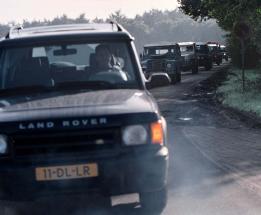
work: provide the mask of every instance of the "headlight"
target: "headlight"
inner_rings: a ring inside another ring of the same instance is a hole
[[[6,154],[8,150],[7,137],[3,135],[0,135],[0,154]]]
[[[137,145],[146,144],[148,140],[148,132],[145,126],[139,125],[134,125],[126,127],[123,131],[123,138],[124,144],[128,146],[133,145]]]

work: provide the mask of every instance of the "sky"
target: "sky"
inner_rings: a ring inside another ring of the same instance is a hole
[[[51,19],[58,16],[65,14],[72,18],[76,17],[85,12],[87,18],[92,19],[96,17],[101,18],[106,18],[112,13],[119,10],[128,17],[132,18],[137,14],[141,14],[146,11],[153,9],[166,10],[171,10],[176,9],[178,4],[176,0],[109,0],[39,0],[0,0],[1,11],[0,14],[0,23],[7,23],[13,21],[18,23],[24,20],[32,21],[33,20],[43,20],[44,18]]]

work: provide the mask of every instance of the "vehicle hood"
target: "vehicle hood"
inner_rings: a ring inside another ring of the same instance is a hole
[[[124,89],[118,90],[110,90],[92,91],[67,94],[57,93],[26,97],[13,97],[6,99],[0,99],[0,122],[15,121],[58,118],[65,117],[89,116],[108,115],[151,112],[158,112],[158,108],[152,96],[147,91]]]

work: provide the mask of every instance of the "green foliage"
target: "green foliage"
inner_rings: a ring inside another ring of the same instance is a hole
[[[204,19],[212,18],[216,19],[221,27],[226,30],[231,31],[233,27],[234,22],[243,18],[245,19],[250,16],[250,17],[254,14],[258,12],[257,8],[260,8],[261,4],[261,0],[178,0],[181,4],[180,8],[184,11],[184,13],[189,15],[195,19],[199,18]]]
[[[240,41],[233,35],[227,39],[228,49],[228,50],[231,56],[233,65],[237,67],[241,68],[241,48]],[[247,42],[247,44],[245,56],[245,67],[249,69],[257,67],[258,62],[260,57],[260,55],[256,46],[251,42]]]
[[[239,70],[234,69],[230,74],[228,77],[227,81],[218,89],[218,93],[222,94],[222,103],[225,105],[241,110],[254,113],[260,116],[261,116],[261,97],[260,93],[261,87],[261,71],[255,70],[248,70],[246,73],[246,90],[244,93],[242,92],[241,79],[241,71]]]

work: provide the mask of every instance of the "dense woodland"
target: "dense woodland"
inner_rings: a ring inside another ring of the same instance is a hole
[[[146,12],[142,15],[138,15],[134,18],[129,18],[120,12],[122,11],[117,11],[112,14],[106,19],[101,19],[97,18],[93,20],[88,19],[86,14],[82,14],[74,19],[67,17],[69,16],[63,15],[52,20],[30,21],[25,20],[21,23],[24,27],[35,26],[78,23],[89,23],[93,22],[97,23],[104,22],[111,20],[115,20],[121,24],[135,37],[135,41],[138,51],[141,52],[143,45],[149,43],[154,43],[166,41],[170,42],[193,41],[218,41],[225,44],[225,32],[217,25],[215,20],[211,20],[200,22],[195,21],[187,15],[177,9],[172,11],[165,11],[153,10]],[[13,22],[6,25],[0,23],[0,35],[4,37],[10,26],[17,24]]]

